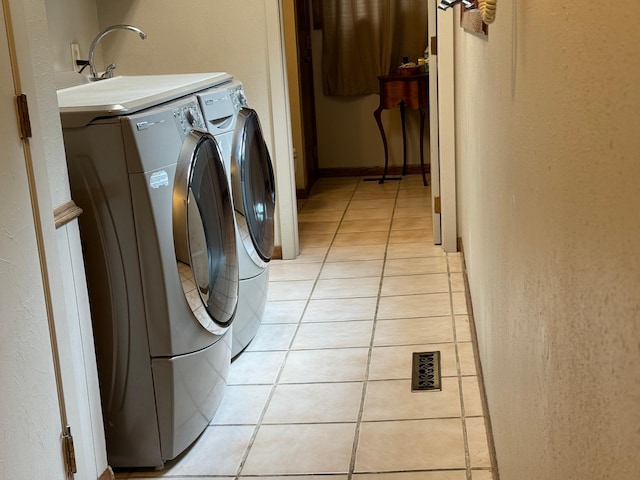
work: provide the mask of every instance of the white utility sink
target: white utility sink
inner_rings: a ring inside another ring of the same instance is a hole
[[[208,88],[224,83],[232,79],[231,75],[223,72],[204,73],[160,75],[119,76],[104,80],[96,81],[58,90],[57,95],[62,123],[64,128],[79,127],[86,125],[96,118],[128,114]]]

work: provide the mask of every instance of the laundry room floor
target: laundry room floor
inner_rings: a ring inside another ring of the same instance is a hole
[[[431,193],[418,175],[405,176],[401,181],[365,182],[359,177],[319,179],[308,200],[299,202],[300,255],[294,260],[271,261],[268,301],[262,327],[249,347],[232,363],[226,395],[212,423],[192,447],[160,472],[120,472],[117,479],[162,478],[185,480],[249,479],[328,480],[493,480],[492,472],[468,315],[460,254],[445,254],[432,242]],[[441,355],[442,391],[411,392],[412,352],[437,352]]]

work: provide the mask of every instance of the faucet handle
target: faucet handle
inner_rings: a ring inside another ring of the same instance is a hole
[[[111,64],[107,66],[105,71],[101,76],[100,78],[105,79],[114,77],[113,76],[113,72],[116,68],[117,67],[116,63],[111,63]]]

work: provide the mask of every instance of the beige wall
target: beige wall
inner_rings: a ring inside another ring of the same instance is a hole
[[[265,0],[244,0],[241,7],[233,0],[190,0],[182,3],[170,0],[96,0],[100,29],[110,25],[124,23],[135,25],[147,33],[148,38],[142,42],[135,33],[124,31],[109,35],[102,40],[104,63],[117,62],[116,75],[183,73],[226,71],[243,82],[249,102],[259,113],[269,139],[271,135],[268,70],[267,32],[265,18]]]
[[[88,50],[93,39],[99,32],[96,5],[95,0],[45,0],[50,35],[51,62],[56,73],[73,71],[73,65],[71,55],[71,43],[79,44],[81,59],[88,59]],[[88,74],[88,68],[83,72]]]
[[[459,224],[465,250],[487,392],[502,480],[636,479],[640,470],[640,160],[640,57],[638,53],[640,4],[635,2],[603,7],[596,2],[538,0],[534,2],[498,2],[498,16],[486,39],[456,29],[456,97]]]

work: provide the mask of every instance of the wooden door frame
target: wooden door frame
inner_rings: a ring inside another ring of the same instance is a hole
[[[272,115],[274,120],[273,143],[274,147],[272,157],[277,178],[276,187],[276,208],[277,224],[280,228],[280,241],[283,259],[295,259],[299,252],[297,205],[291,126],[290,107],[288,93],[287,74],[285,56],[285,38],[283,30],[283,20],[284,16],[282,0],[265,2],[265,19],[267,27],[267,39],[268,73],[269,77]]]
[[[311,38],[312,26],[310,0],[294,0],[294,4],[296,24],[295,26],[297,47],[297,69],[299,74],[298,83],[299,83],[302,139],[304,147],[304,174],[305,180],[304,197],[308,196],[310,190],[317,179],[319,167],[318,162],[317,135],[315,103]],[[310,71],[305,73],[303,69],[305,61]],[[301,36],[301,31],[306,37]]]

